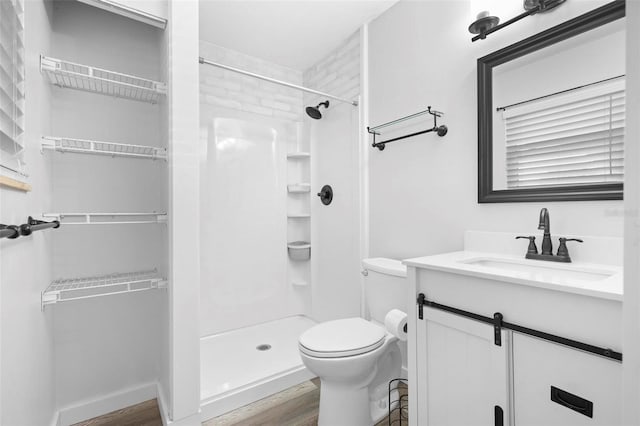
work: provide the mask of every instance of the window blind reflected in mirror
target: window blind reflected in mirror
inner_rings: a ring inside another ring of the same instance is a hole
[[[622,183],[624,174],[624,136],[625,108],[624,75],[613,78],[498,109],[502,114],[504,138],[506,142],[506,157],[505,161],[507,188],[512,189],[538,187],[608,183]]]

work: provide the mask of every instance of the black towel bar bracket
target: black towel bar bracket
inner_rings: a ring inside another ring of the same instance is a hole
[[[33,217],[29,216],[26,223],[18,226],[16,225],[6,225],[0,224],[0,238],[16,239],[20,236],[30,236],[33,232],[50,228],[60,228],[60,222],[56,220],[50,222],[34,219]]]
[[[447,134],[448,130],[447,125],[442,125],[438,126],[437,121],[438,118],[443,116],[443,113],[432,109],[428,106],[427,110],[397,119],[387,123],[372,127],[367,127],[367,132],[373,135],[372,147],[378,148],[381,151],[385,149],[386,144],[400,140],[432,132],[436,132],[441,138]],[[378,130],[382,128],[420,116],[425,115],[426,114],[433,116],[433,127],[431,128],[405,135],[382,141],[376,142],[376,136],[380,136],[381,134]]]

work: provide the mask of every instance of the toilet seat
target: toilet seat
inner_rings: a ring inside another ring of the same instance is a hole
[[[338,358],[358,355],[373,351],[383,345],[387,334],[385,329],[361,318],[348,318],[322,323],[311,328],[301,335],[299,339],[299,347],[302,352],[309,356],[321,358]]]

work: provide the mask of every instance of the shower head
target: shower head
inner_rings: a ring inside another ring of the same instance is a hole
[[[306,107],[306,112],[311,118],[316,119],[321,119],[322,115],[319,109],[320,106],[324,106],[326,108],[330,107],[329,106],[329,102],[328,100],[318,104],[318,105],[314,107],[308,106],[310,107]]]

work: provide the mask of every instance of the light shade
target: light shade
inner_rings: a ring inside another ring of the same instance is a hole
[[[497,16],[491,16],[488,11],[481,11],[476,17],[475,21],[471,23],[468,29],[470,33],[475,34],[482,34],[498,25],[500,20]]]

